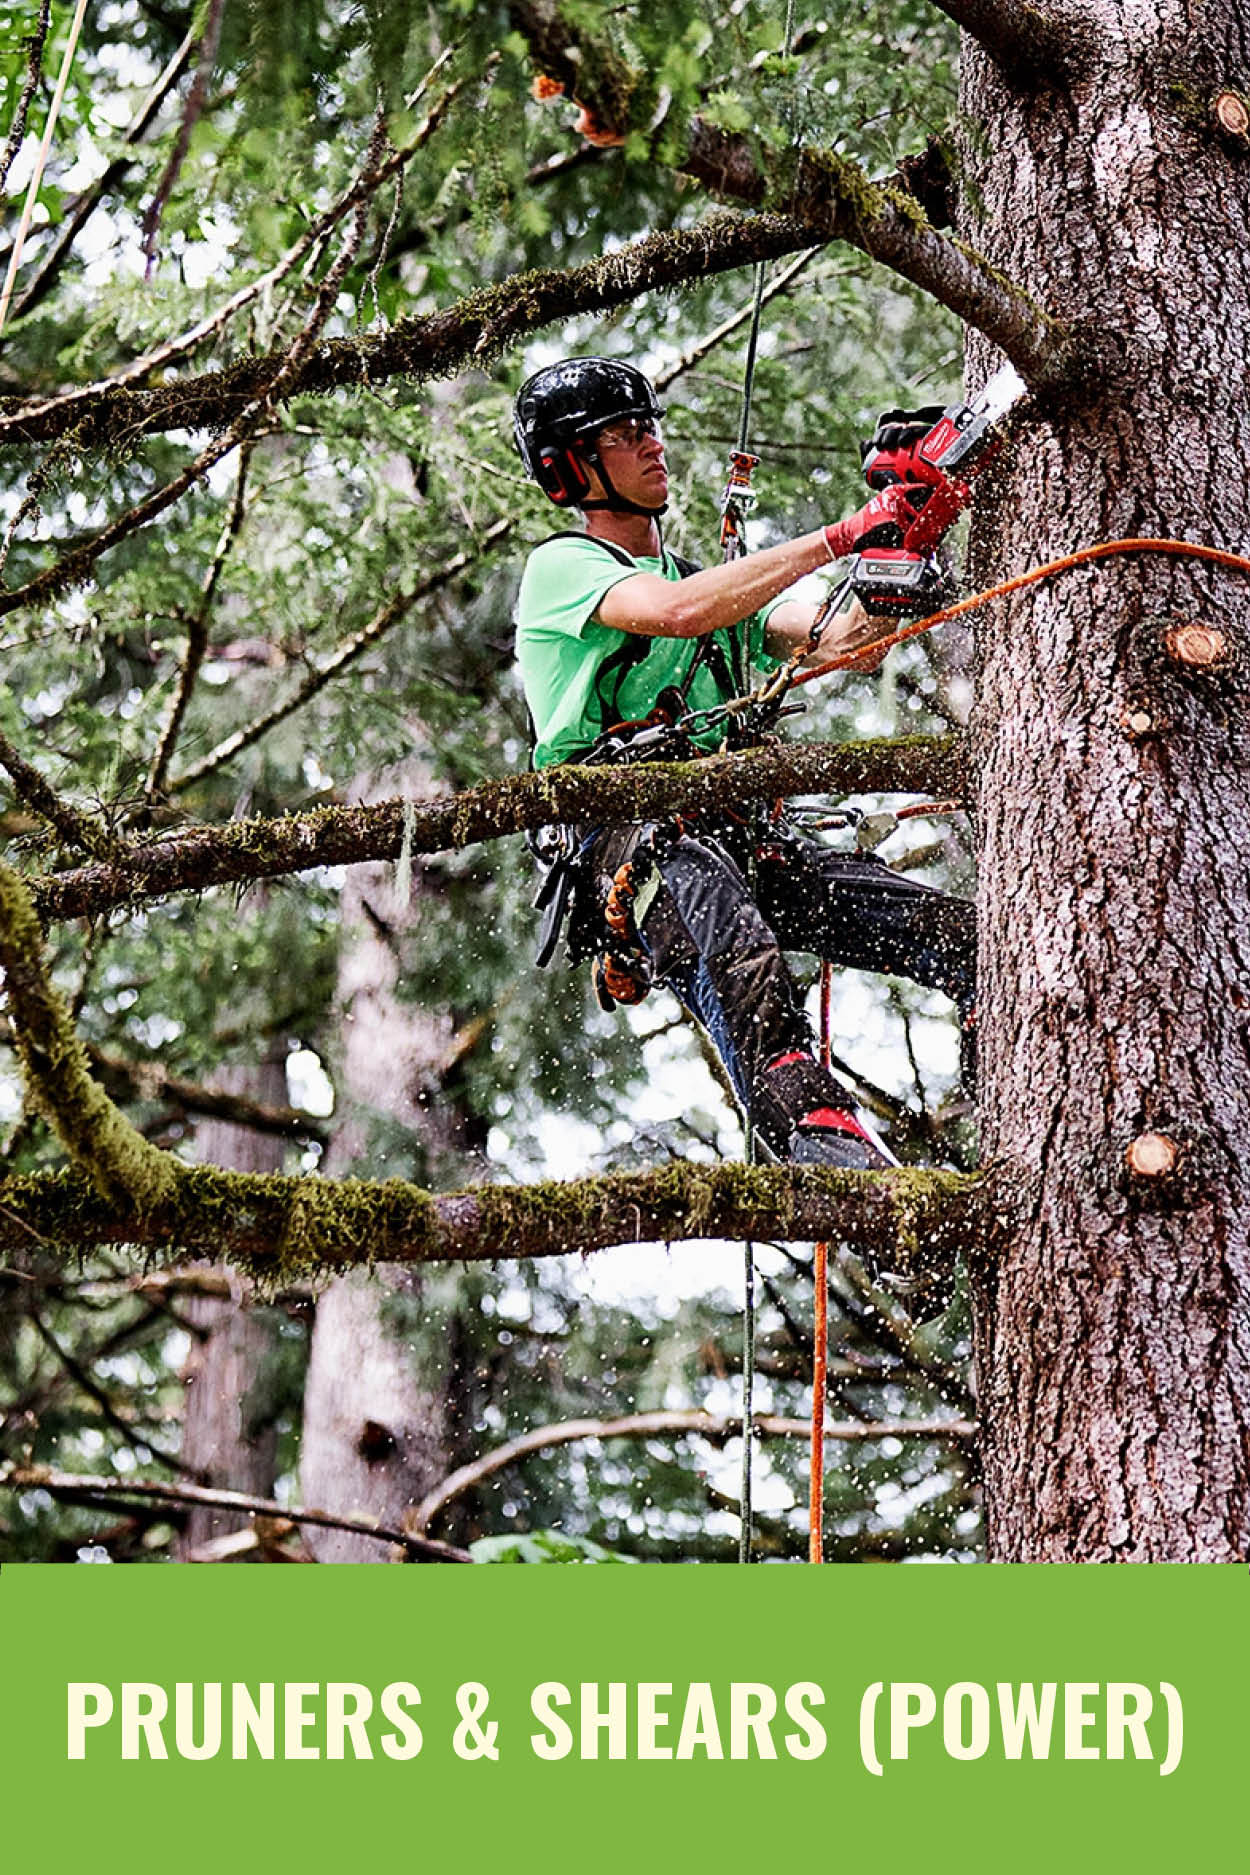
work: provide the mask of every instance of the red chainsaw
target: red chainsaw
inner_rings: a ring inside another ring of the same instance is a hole
[[[876,491],[895,484],[921,485],[927,492],[915,518],[897,540],[863,546],[852,561],[848,588],[870,614],[904,617],[937,610],[953,596],[949,574],[935,554],[936,547],[971,499],[969,480],[985,466],[1005,440],[1005,418],[1027,395],[1027,387],[1011,364],[997,372],[974,398],[939,409],[884,412],[872,440],[863,446],[863,470],[868,486]]]

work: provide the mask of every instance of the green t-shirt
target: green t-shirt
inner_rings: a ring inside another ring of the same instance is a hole
[[[636,572],[658,573],[674,582],[681,576],[670,555],[619,560],[612,550],[584,534],[552,538],[535,549],[525,567],[516,608],[516,643],[523,684],[536,733],[535,766],[540,768],[581,753],[610,725],[646,717],[664,686],[682,683],[701,639],[643,636],[603,625],[594,615],[606,592]],[[747,663],[774,669],[779,661],[764,650],[764,626],[779,598],[746,621],[737,636],[745,640]],[[725,698],[720,684],[706,659],[699,665],[686,700],[691,710],[713,708]],[[623,669],[608,662],[629,643],[646,647],[646,655]],[[721,724],[695,738],[704,746],[716,747],[725,735]],[[733,669],[728,631],[712,634]]]

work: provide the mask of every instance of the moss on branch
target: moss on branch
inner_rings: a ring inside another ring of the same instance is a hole
[[[679,1162],[655,1170],[518,1187],[487,1185],[436,1195],[399,1179],[376,1182],[233,1172],[210,1166],[180,1166],[173,1187],[143,1209],[105,1194],[78,1171],[17,1177],[0,1182],[0,1252],[28,1246],[32,1238],[80,1252],[104,1244],[131,1244],[155,1265],[198,1254],[228,1261],[268,1291],[373,1263],[502,1260],[584,1253],[627,1243],[749,1236],[847,1240],[873,1265],[920,1283],[948,1272],[957,1254],[986,1250],[987,1182],[976,1176],[918,1169],[871,1174],[789,1167],[701,1166]]]
[[[690,229],[663,230],[576,268],[534,270],[469,295],[450,307],[429,316],[401,318],[384,332],[331,340],[314,347],[283,384],[282,401],[401,378],[416,382],[484,366],[536,330],[571,317],[614,309],[648,292],[673,288],[714,274],[780,257],[812,245],[812,229],[786,216],[716,214]],[[81,452],[171,429],[223,431],[271,383],[288,358],[280,353],[244,356],[220,370],[201,373],[155,390],[101,387],[37,403],[10,398],[0,399],[0,443],[46,442],[73,433],[74,449]]]
[[[966,748],[958,738],[918,736],[847,744],[780,744],[731,755],[716,755],[685,763],[655,763],[621,768],[566,766],[491,781],[433,802],[390,801],[366,806],[329,807],[298,815],[203,826],[131,846],[123,860],[93,864],[31,881],[31,897],[44,921],[91,915],[176,892],[273,877],[318,867],[396,858],[407,840],[410,853],[424,855],[563,821],[627,821],[662,817],[678,810],[708,814],[756,800],[829,792],[925,792],[959,797],[967,783]]]
[[[159,1210],[173,1196],[178,1172],[177,1162],[147,1142],[127,1121],[92,1076],[87,1057],[63,1003],[48,979],[42,956],[42,933],[29,896],[19,876],[0,862],[0,954],[15,1040],[29,1096],[53,1127],[64,1148],[87,1175],[102,1200],[127,1207],[140,1216]]]

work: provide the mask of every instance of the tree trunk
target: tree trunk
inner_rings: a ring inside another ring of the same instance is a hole
[[[318,1301],[305,1394],[301,1473],[304,1503],[368,1517],[394,1525],[460,1462],[455,1440],[456,1337],[432,1325],[428,1305],[430,1285],[452,1279],[385,1265],[331,1284]],[[368,1159],[373,1175],[408,1172],[410,1165],[382,1163],[370,1140],[371,1121],[397,1122],[417,1141],[417,1153],[455,1153],[463,1177],[466,1140],[458,1110],[444,1098],[430,1101],[454,1029],[449,1017],[399,999],[402,951],[418,915],[410,898],[400,896],[393,864],[353,868],[343,889],[338,999],[341,1038],[338,1086],[347,1111],[326,1154],[329,1176],[348,1176]],[[351,1533],[308,1529],[304,1539],[320,1562],[382,1562],[390,1554],[382,1545]],[[412,767],[382,779],[369,796],[420,790],[416,769]]]
[[[276,1439],[273,1424],[255,1424],[250,1409],[263,1365],[272,1352],[269,1327],[242,1300],[187,1297],[182,1310],[199,1331],[183,1373],[185,1397],[181,1456],[206,1482],[261,1497],[272,1496],[275,1477]],[[284,1141],[222,1120],[204,1120],[197,1126],[197,1153],[202,1161],[245,1171],[268,1172],[282,1168]],[[217,1078],[221,1088],[272,1105],[285,1105],[288,1098],[282,1055],[225,1071]],[[178,1549],[184,1559],[215,1538],[246,1526],[246,1516],[194,1506],[189,1512]]]
[[[984,1157],[1015,1177],[1020,1203],[1010,1243],[976,1283],[976,1334],[990,1555],[998,1561],[1229,1561],[1250,1548],[1250,1192],[1250,851],[1246,577],[1194,561],[1136,554],[1069,573],[979,612],[980,688],[973,729],[979,774]],[[1060,404],[1040,412],[1001,459],[973,524],[976,587],[1097,541],[1156,535],[1244,551],[1250,538],[1250,423],[1245,362],[1250,335],[1250,162],[1216,134],[1208,104],[1225,75],[1245,69],[1245,29],[1231,0],[1196,10],[1163,0],[1152,9],[1085,0],[1079,14],[1099,27],[1094,65],[1068,92],[1018,89],[966,38],[961,95],[972,129],[961,233],[1098,348],[1098,366]],[[1193,621],[1223,634],[1226,657],[1186,663],[1174,629]],[[975,335],[968,348],[973,386],[1000,362]]]

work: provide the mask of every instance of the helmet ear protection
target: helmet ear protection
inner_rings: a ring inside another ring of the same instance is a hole
[[[534,475],[537,484],[555,505],[562,507],[578,506],[583,498],[589,494],[591,484],[585,461],[576,449],[568,447],[549,446],[540,450],[535,458]]]

